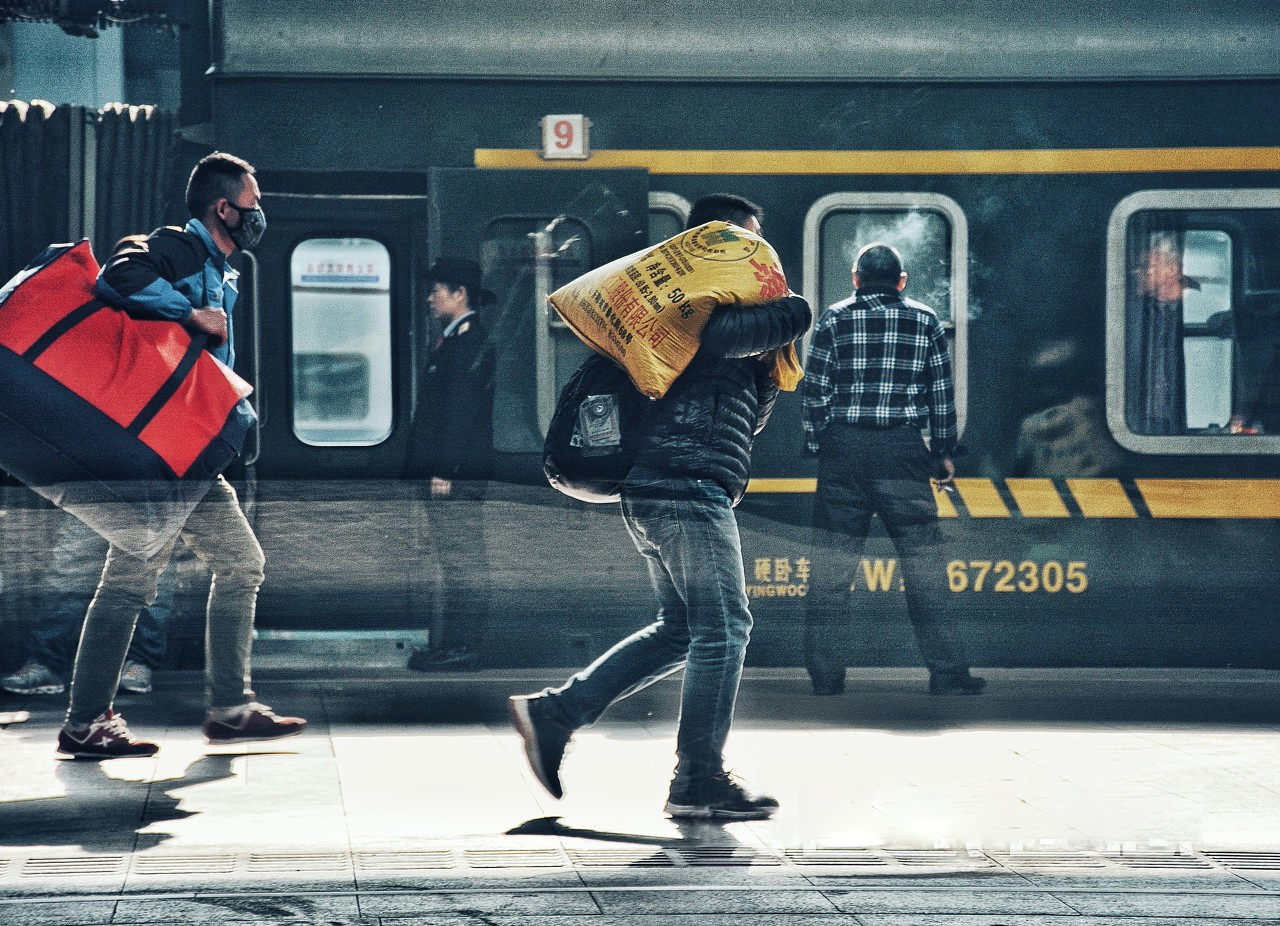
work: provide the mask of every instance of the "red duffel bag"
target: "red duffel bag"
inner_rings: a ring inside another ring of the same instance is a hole
[[[205,336],[192,337],[180,324],[136,319],[96,298],[94,286],[99,268],[87,241],[51,246],[0,290],[0,467],[85,523],[115,545],[136,556],[148,557],[159,551],[180,528],[214,479],[239,452],[256,418],[247,398],[252,388],[204,349]]]

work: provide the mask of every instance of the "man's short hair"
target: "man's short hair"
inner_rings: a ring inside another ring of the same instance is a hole
[[[690,229],[712,221],[725,221],[744,227],[750,218],[754,218],[759,222],[763,222],[763,209],[758,205],[743,197],[731,194],[718,193],[701,197],[692,206],[686,226]]]
[[[903,272],[903,263],[901,255],[896,248],[882,242],[873,242],[860,250],[855,261],[854,270],[862,285],[897,285]]]
[[[224,198],[234,201],[241,191],[245,176],[254,174],[255,170],[247,161],[225,152],[215,152],[200,160],[191,173],[186,190],[186,203],[191,217],[201,218],[209,207],[219,199]]]

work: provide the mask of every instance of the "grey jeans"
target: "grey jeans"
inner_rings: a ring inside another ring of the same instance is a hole
[[[238,504],[235,489],[220,475],[174,539],[152,558],[144,561],[112,546],[83,627],[72,676],[67,723],[85,725],[111,708],[138,613],[155,602],[158,579],[168,562],[179,537],[209,569],[213,576],[207,608],[205,634],[207,704],[214,708],[234,707],[254,700],[250,682],[250,655],[257,593],[263,579],[264,554]]]

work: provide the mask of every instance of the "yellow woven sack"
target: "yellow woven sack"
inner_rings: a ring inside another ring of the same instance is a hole
[[[789,291],[778,256],[764,239],[728,222],[713,221],[684,232],[650,248],[613,261],[582,276],[551,294],[548,299],[562,319],[588,346],[616,361],[628,374],[638,390],[651,398],[661,398],[697,353],[701,332],[712,312],[719,307],[759,305],[785,297]],[[802,374],[793,345],[769,356],[779,387],[793,392]]]

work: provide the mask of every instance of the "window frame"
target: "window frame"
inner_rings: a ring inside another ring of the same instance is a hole
[[[693,204],[686,198],[677,193],[666,191],[650,191],[648,195],[648,210],[652,212],[656,211],[672,213],[680,219],[679,224],[682,229],[687,223]],[[651,245],[657,243],[651,241]]]
[[[1148,455],[1251,455],[1274,454],[1280,450],[1280,435],[1197,434],[1163,435],[1138,434],[1129,429],[1125,411],[1126,350],[1128,269],[1126,247],[1129,220],[1138,212],[1153,210],[1188,212],[1202,210],[1280,209],[1280,188],[1252,189],[1164,189],[1139,191],[1123,198],[1112,211],[1107,233],[1106,292],[1105,324],[1106,408],[1109,431],[1119,444],[1130,451]]]
[[[823,222],[833,212],[854,210],[873,211],[910,211],[929,210],[942,213],[951,224],[951,320],[942,322],[944,328],[952,332],[952,361],[958,436],[963,437],[967,420],[968,380],[968,274],[969,252],[967,218],[958,202],[943,194],[923,192],[897,192],[883,193],[837,192],[822,197],[811,206],[805,217],[803,249],[804,295],[814,309],[813,323],[804,338],[804,358],[807,359],[809,341],[821,315],[829,306],[819,304],[821,248],[820,235]]]
[[[289,430],[294,439],[309,447],[324,448],[368,448],[383,445],[393,437],[396,431],[396,376],[394,294],[394,281],[395,269],[390,246],[384,241],[370,235],[310,235],[294,243],[287,253],[290,270],[289,283]],[[297,372],[295,366],[297,356],[296,339],[296,297],[292,266],[294,257],[299,249],[311,241],[351,240],[372,242],[382,248],[386,255],[387,265],[387,280],[385,290],[354,290],[358,292],[385,295],[387,302],[387,354],[389,382],[388,400],[390,411],[390,422],[387,432],[377,439],[332,441],[309,438],[299,432],[295,396]]]

